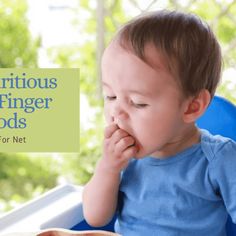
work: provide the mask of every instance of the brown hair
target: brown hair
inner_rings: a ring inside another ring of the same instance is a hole
[[[145,61],[145,46],[150,43],[167,59],[167,63],[170,70],[174,75],[185,96],[193,96],[198,94],[203,89],[207,89],[213,97],[218,83],[220,79],[221,75],[222,60],[220,47],[212,31],[208,25],[200,20],[197,16],[174,11],[158,11],[139,16],[128,23],[120,30],[115,38],[123,48],[132,50],[138,57]]]

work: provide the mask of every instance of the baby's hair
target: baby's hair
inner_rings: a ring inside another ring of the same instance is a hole
[[[131,51],[145,62],[147,62],[145,53],[146,45],[152,45],[166,60],[166,62],[170,71],[174,76],[185,96],[195,96],[203,89],[207,89],[213,97],[221,76],[222,61],[221,54],[221,50],[216,38],[208,25],[200,20],[196,15],[183,13],[175,11],[170,11],[164,10],[162,11],[156,11],[142,15],[130,21],[119,30],[114,40],[118,40],[119,44],[124,48]]]

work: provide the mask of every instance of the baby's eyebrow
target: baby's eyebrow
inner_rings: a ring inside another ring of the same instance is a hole
[[[150,96],[150,92],[137,90],[138,89],[126,89],[125,92],[132,94],[136,94],[147,97],[148,96]],[[111,89],[111,86],[105,82],[103,80],[102,82],[103,86],[105,86]]]
[[[147,97],[148,96],[151,94],[148,92],[138,90],[132,89],[127,89],[127,92],[132,94],[136,94]]]

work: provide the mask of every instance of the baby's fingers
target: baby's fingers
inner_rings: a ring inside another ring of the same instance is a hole
[[[127,148],[122,154],[122,158],[123,160],[127,160],[127,161],[132,158],[135,157],[135,156],[137,152],[137,147],[133,146],[131,146]]]
[[[120,128],[117,126],[118,125],[114,123],[106,127],[104,133],[104,137],[107,139],[111,137],[114,132],[118,129]]]
[[[134,145],[135,141],[133,137],[129,136],[123,138],[118,142],[116,144],[115,149],[115,153],[118,154],[119,154],[123,152],[128,148],[133,145]]]

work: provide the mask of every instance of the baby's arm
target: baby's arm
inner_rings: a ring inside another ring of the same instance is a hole
[[[103,150],[103,157],[99,161],[96,167],[94,175],[84,188],[83,197],[83,209],[85,218],[87,222],[91,225],[96,227],[105,225],[110,221],[116,210],[120,179],[120,174],[121,170],[125,168],[128,164],[129,160],[134,157],[137,151],[135,146],[133,145],[135,141],[133,137],[131,136],[125,131],[121,129],[115,124],[112,124],[105,129],[105,134]]]

